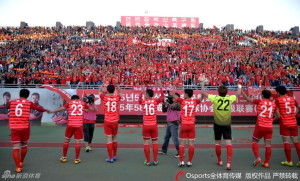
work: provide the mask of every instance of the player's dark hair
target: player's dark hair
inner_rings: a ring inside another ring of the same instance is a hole
[[[263,97],[267,99],[269,99],[271,96],[271,91],[267,90],[263,90],[262,93]]]
[[[218,90],[219,96],[224,97],[226,96],[228,92],[228,88],[225,86],[222,85],[218,87]]]
[[[19,93],[19,96],[23,98],[27,98],[26,99],[29,97],[30,93],[31,92],[27,89],[21,89]]]
[[[72,95],[71,100],[79,100],[80,99],[78,95]]]
[[[114,93],[115,89],[115,86],[111,84],[107,86],[107,91],[110,93]]]
[[[33,92],[31,96],[37,96],[39,100],[40,98],[40,97],[39,93],[35,92],[34,94]]]
[[[176,96],[180,97],[180,94],[179,93],[175,93]]]
[[[285,86],[277,86],[275,90],[276,90],[276,93],[277,91],[280,95],[284,95],[288,92],[287,91]]]
[[[146,89],[146,92],[148,96],[152,98],[154,95],[154,91],[151,89]]]
[[[3,94],[3,98],[4,96],[11,97],[11,94],[8,92],[4,92]]]
[[[190,99],[193,95],[193,90],[191,89],[184,89],[184,93],[188,95],[188,96]]]

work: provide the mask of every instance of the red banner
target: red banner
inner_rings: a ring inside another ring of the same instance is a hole
[[[195,17],[162,17],[142,16],[121,16],[121,25],[124,26],[136,26],[140,27],[157,26],[161,26],[169,28],[169,27],[176,28],[182,28],[186,27],[193,28],[199,28],[199,18]]]
[[[138,90],[122,90],[122,97],[120,105],[120,115],[142,115],[142,110],[140,105],[138,102],[140,91]],[[232,115],[237,116],[256,116],[256,105],[248,102],[244,100],[242,96],[240,96],[237,101],[233,103],[232,108]],[[201,115],[212,116],[213,114],[213,109],[212,102],[205,98],[196,109],[197,115]],[[98,105],[99,110],[98,114],[103,114],[103,106],[101,105],[101,101],[98,94],[98,90],[88,89],[81,89],[77,90],[77,95],[83,95],[83,90],[87,95],[91,94],[95,94],[95,103],[97,107]],[[260,91],[255,92],[257,93],[249,95],[252,99],[260,99]],[[200,91],[194,91],[193,99],[198,99],[202,96]],[[293,96],[298,100],[300,99],[300,92],[293,92]],[[159,104],[158,109],[158,114],[163,116],[162,109],[162,104]],[[155,91],[154,98],[160,98],[160,91]],[[208,93],[216,95],[218,91],[208,91]],[[229,95],[232,95],[236,93],[236,91],[229,91]],[[177,91],[183,98],[183,91]]]
[[[69,101],[71,100],[71,95],[69,93],[62,89],[55,87],[51,85],[43,85],[38,88],[45,88],[51,91],[53,91],[59,94],[64,100]]]

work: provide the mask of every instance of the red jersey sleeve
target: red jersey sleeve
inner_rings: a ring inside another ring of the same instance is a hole
[[[295,106],[298,106],[298,103],[296,99],[295,100]]]
[[[179,97],[177,98],[177,102],[179,102],[181,104],[183,101],[183,99]]]
[[[279,110],[278,106],[277,107],[276,103],[274,109],[275,107],[275,111]]]
[[[276,106],[279,107],[279,102],[277,98],[275,101]]]
[[[88,104],[84,103],[84,105],[83,103],[84,109],[89,109],[90,106]]]
[[[7,109],[10,109],[10,102],[8,102],[6,106]]]
[[[139,96],[139,101],[138,99],[139,104],[142,104],[142,98],[143,92],[141,92]]]
[[[102,100],[103,100],[105,96],[105,94],[100,94],[101,101]]]
[[[200,100],[198,99],[194,100],[196,101],[196,104],[200,104]]]
[[[164,93],[161,89],[161,96],[157,99],[157,103],[161,103],[164,99]]]
[[[69,103],[69,102],[67,103],[62,107],[69,108]]]
[[[43,112],[48,111],[44,109],[39,106],[38,106],[32,102],[30,102],[31,106],[30,104],[30,108],[38,111]]]
[[[261,100],[257,99],[253,99],[253,103],[255,104],[259,104]]]

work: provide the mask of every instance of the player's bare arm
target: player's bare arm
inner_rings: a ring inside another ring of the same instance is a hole
[[[158,98],[159,102],[162,102],[164,99],[164,93],[162,89],[162,84],[161,80],[158,80],[157,83],[158,86],[161,90],[161,95],[159,99]]]
[[[141,88],[142,93],[146,94],[146,87],[143,85]]]
[[[199,97],[200,103],[204,100],[204,96],[202,94],[200,98]]]
[[[49,113],[54,113],[59,112],[66,109],[65,107],[61,107],[53,111],[49,111]]]
[[[205,82],[203,81],[200,82],[201,87],[201,91],[202,95],[200,101],[200,103],[203,99],[208,97],[208,94],[205,90]]]
[[[172,89],[172,96],[175,96],[175,93],[177,89],[176,84],[174,82]]]
[[[102,83],[99,87],[98,92],[99,95],[103,94],[104,83],[103,85]]]
[[[116,89],[117,88],[119,94],[122,94],[122,89],[119,87],[118,83],[115,84]],[[118,81],[117,81],[118,82]]]
[[[280,116],[281,118],[278,108],[275,112],[274,122],[275,121],[277,120],[280,119]]]
[[[237,93],[235,94],[237,97],[241,94],[242,88],[242,87],[239,83]]]
[[[144,93],[145,95],[145,86],[143,85],[141,89],[141,92],[139,96],[139,104],[143,103],[142,102],[142,97]]]
[[[253,99],[247,96],[243,90],[241,92],[242,94],[244,99],[249,102],[253,103]]]
[[[296,106],[297,110],[296,115],[297,117],[300,113],[300,105],[298,105]]]

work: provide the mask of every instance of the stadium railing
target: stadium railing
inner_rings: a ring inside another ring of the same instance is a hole
[[[77,84],[65,85],[55,84],[57,85],[51,84],[50,85],[60,88],[65,89],[98,89],[99,87],[99,85],[80,85],[78,86]],[[2,84],[1,83],[0,88],[38,88],[44,84]],[[185,89],[187,88],[196,90],[200,90],[200,86],[196,85],[184,85],[177,88],[178,89]],[[128,89],[128,90],[136,88],[134,87],[136,86],[126,85],[120,85],[120,88],[123,89]],[[206,86],[205,89],[208,90],[217,90],[218,86]],[[289,87],[286,89],[293,91],[300,91],[300,87]],[[228,89],[231,90],[237,90],[237,86],[228,86]],[[256,86],[250,88],[258,89],[262,89],[265,87],[254,87]],[[170,86],[165,86],[166,89],[171,88]],[[150,87],[157,87],[155,86],[147,86]],[[249,88],[246,86],[244,86],[244,88]],[[276,87],[272,87],[270,88],[274,88]]]

